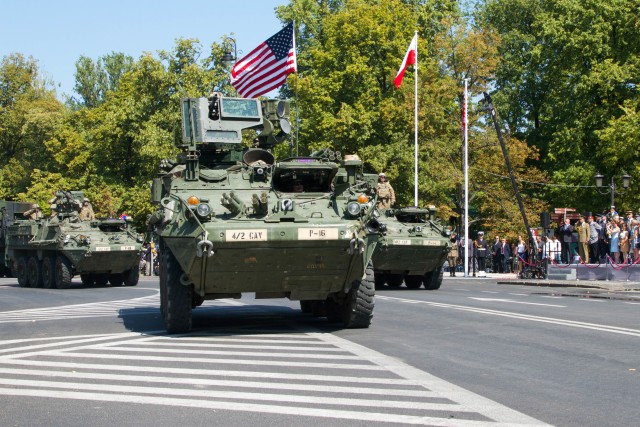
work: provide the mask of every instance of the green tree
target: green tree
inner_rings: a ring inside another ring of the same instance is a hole
[[[513,134],[540,150],[541,166],[555,182],[575,185],[547,187],[541,193],[553,205],[568,206],[590,210],[594,208],[594,191],[578,187],[592,184],[592,176],[598,169],[610,177],[626,171],[632,174],[633,182],[638,183],[636,161],[611,151],[623,151],[636,144],[633,133],[618,133],[616,127],[632,120],[637,111],[640,94],[637,89],[640,72],[640,21],[637,1],[633,0],[548,0],[536,2],[521,0],[486,0],[477,17],[483,26],[494,28],[501,36],[500,53],[501,61],[496,74],[496,100]],[[638,203],[637,190],[628,198],[625,203]],[[604,195],[599,201],[604,205],[607,199]],[[604,142],[615,143],[616,150]]]
[[[27,59],[19,53],[3,57],[0,68],[0,196],[4,198],[15,198],[17,193],[25,190],[31,181],[30,172],[51,162],[51,156],[47,151],[42,149],[44,142],[54,135],[64,116],[64,106],[56,99],[55,92],[50,85],[39,73],[36,60],[32,58]]]
[[[76,62],[75,84],[74,89],[80,98],[70,97],[68,103],[75,109],[83,107],[92,108],[97,106],[104,102],[107,91],[115,91],[120,80],[126,72],[130,71],[133,65],[133,58],[122,53],[114,52],[104,56],[95,61],[82,55]]]

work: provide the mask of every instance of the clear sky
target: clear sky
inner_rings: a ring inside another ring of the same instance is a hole
[[[2,19],[0,26],[0,57],[15,52],[34,57],[38,62],[41,73],[56,84],[59,97],[64,93],[73,95],[75,63],[81,55],[94,59],[113,52],[122,52],[136,59],[144,52],[151,52],[155,55],[158,50],[172,50],[177,38],[197,38],[206,49],[212,42],[220,42],[222,36],[234,34],[238,50],[247,53],[283,27],[282,23],[276,18],[274,10],[276,6],[287,4],[287,0],[102,0],[0,0]]]

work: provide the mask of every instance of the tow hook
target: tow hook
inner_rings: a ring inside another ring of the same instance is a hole
[[[197,245],[197,251],[196,253],[197,257],[203,257],[203,255],[210,257],[214,255],[213,246],[212,242],[208,240],[201,240]]]
[[[353,255],[357,247],[358,254],[362,254],[364,251],[365,247],[365,243],[363,239],[359,238],[357,239],[354,238],[350,240],[350,246],[348,250],[348,255]]]

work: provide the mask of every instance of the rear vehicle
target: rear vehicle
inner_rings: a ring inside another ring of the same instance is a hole
[[[77,191],[70,192],[61,190],[57,194],[56,215],[38,220],[16,220],[7,228],[6,251],[21,287],[70,288],[73,276],[79,274],[83,285],[95,285],[133,286],[137,285],[139,276],[138,264],[141,241],[135,234],[128,230],[126,222],[120,219],[110,219],[83,221],[79,219],[77,208],[84,193]]]

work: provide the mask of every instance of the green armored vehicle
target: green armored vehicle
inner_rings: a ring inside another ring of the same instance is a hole
[[[136,235],[128,230],[124,220],[116,219],[81,221],[78,213],[83,196],[82,192],[58,191],[53,206],[54,214],[49,218],[17,220],[7,229],[7,253],[13,265],[19,285],[23,287],[68,288],[74,275],[79,274],[84,285],[105,285],[109,283],[113,286],[137,286],[139,275],[139,256],[141,248],[141,242]]]
[[[183,151],[176,161],[162,161],[160,177],[153,180],[152,199],[160,207],[149,221],[159,237],[161,310],[168,333],[188,332],[192,325],[192,309],[209,300],[224,298],[240,298],[242,293],[255,293],[255,298],[287,298],[300,301],[303,310],[322,314],[346,327],[369,327],[373,313],[374,283],[373,270],[369,264],[377,239],[375,231],[367,229],[374,210],[375,180],[368,179],[361,173],[362,161],[355,159],[339,160],[334,153],[287,159],[277,162],[269,149],[286,138],[291,128],[287,119],[289,108],[288,101],[230,98],[214,92],[209,98],[181,99],[182,135],[178,144]],[[242,133],[248,130],[260,130],[251,150],[242,146]]]
[[[404,282],[408,289],[419,289],[423,284],[426,290],[434,290],[440,288],[443,278],[443,265],[449,252],[451,245],[449,237],[450,231],[438,223],[435,219],[435,208],[424,209],[412,207],[382,210],[378,219],[384,231],[380,236],[380,240],[373,255],[373,264],[375,268],[375,282],[377,287],[382,287],[385,283],[392,288],[398,288]]]
[[[11,261],[8,255],[6,242],[8,233],[9,226],[17,219],[24,219],[23,213],[31,208],[31,204],[11,201],[0,201],[0,273],[0,277],[12,277]]]

